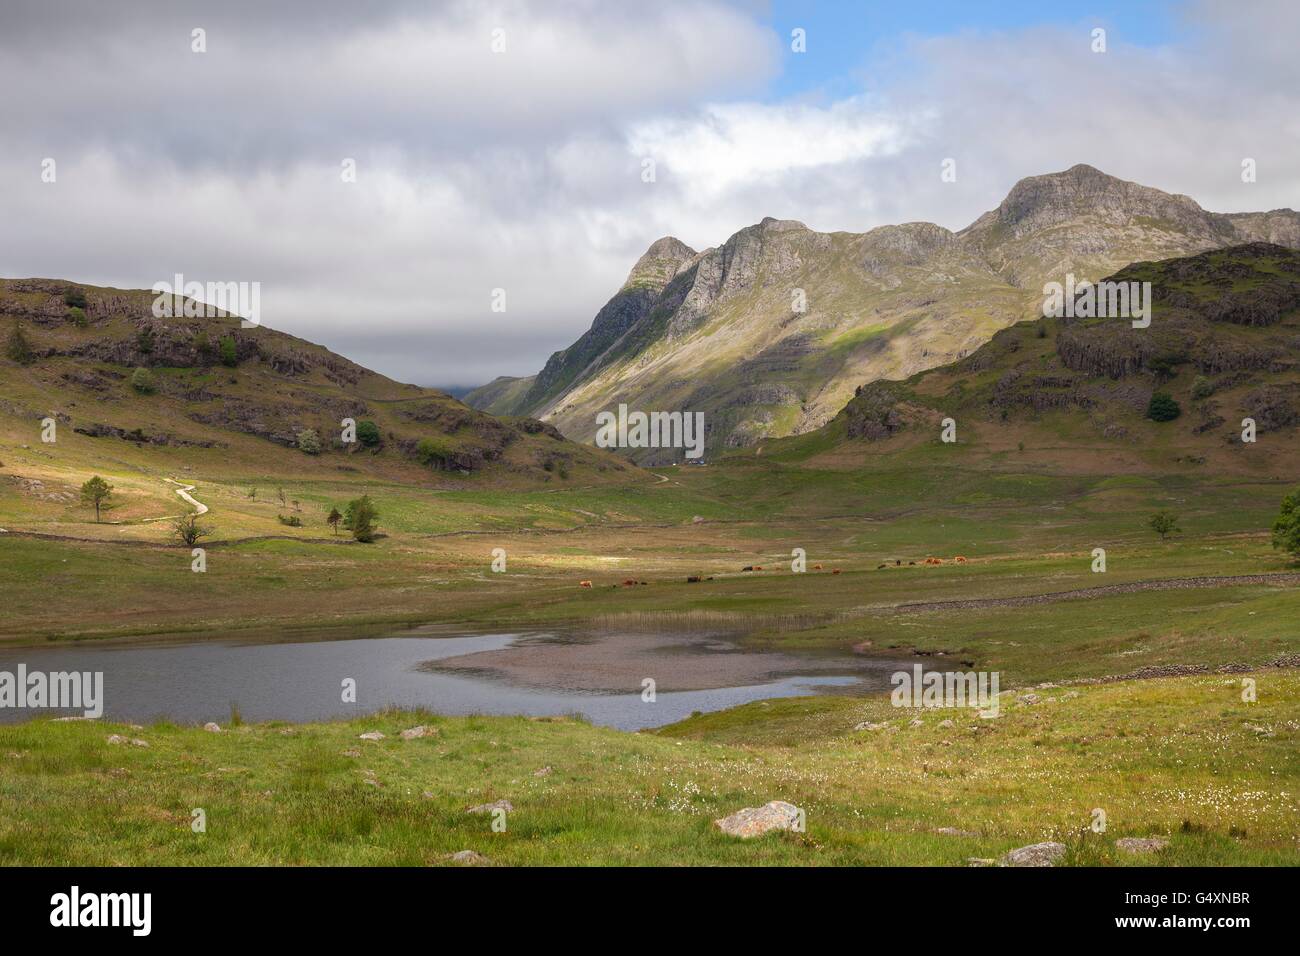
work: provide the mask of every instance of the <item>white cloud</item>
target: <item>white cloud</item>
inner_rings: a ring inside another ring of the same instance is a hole
[[[92,2],[76,17],[43,4],[15,4],[0,35],[0,129],[1,275],[47,275],[140,288],[180,271],[193,278],[261,281],[265,323],[338,349],[399,379],[429,384],[470,384],[504,373],[529,373],[582,332],[650,241],[671,233],[700,249],[767,215],[799,219],[818,229],[862,230],[887,222],[929,219],[957,229],[996,204],[1018,178],[1087,162],[1125,178],[1191,195],[1208,208],[1227,211],[1293,206],[1300,191],[1300,94],[1294,50],[1300,29],[1281,5],[1197,4],[1188,36],[1161,50],[1136,49],[1112,29],[1108,54],[1088,52],[1088,26],[917,39],[906,47],[906,73],[891,72],[862,94],[831,103],[767,103],[755,98],[778,63],[780,39],[724,4],[668,0],[654,5],[471,3],[363,5],[325,0],[306,8],[232,0],[218,7],[174,5],[136,17]],[[189,27],[208,27],[209,54],[189,53]],[[640,159],[649,153],[659,161],[657,182],[642,183]],[[58,184],[40,183],[40,159],[58,159]],[[341,158],[357,158],[358,183],[340,183]],[[490,53],[490,28],[506,28],[507,54]],[[1259,163],[1259,182],[1240,183],[1240,159]],[[487,308],[496,286],[509,292],[504,316]],[[940,182],[940,162],[957,159],[958,182]]]

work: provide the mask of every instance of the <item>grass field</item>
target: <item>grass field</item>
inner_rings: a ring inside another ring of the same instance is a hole
[[[753,647],[951,658],[954,667],[998,671],[1008,695],[1000,719],[983,721],[966,713],[897,711],[885,699],[835,695],[755,703],[635,735],[575,721],[395,714],[326,724],[231,726],[222,734],[164,724],[141,728],[41,720],[0,727],[0,863],[435,863],[467,847],[500,864],[962,864],[1047,838],[1068,844],[1067,864],[1297,864],[1300,672],[1267,665],[1300,652],[1300,593],[1288,577],[1007,605],[989,601],[1181,579],[1295,574],[1300,568],[1270,546],[1267,531],[1289,482],[1266,475],[1060,473],[1014,462],[906,468],[890,457],[863,462],[739,459],[708,467],[631,471],[617,481],[422,485],[325,473],[261,474],[243,460],[172,462],[150,449],[121,446],[122,459],[96,461],[81,443],[54,453],[38,447],[6,449],[0,476],[0,640],[17,644],[181,634],[197,639],[245,631],[377,634],[397,624],[442,622],[469,628],[579,628],[726,631]],[[777,798],[807,810],[808,831],[739,842],[713,831],[712,819]],[[167,542],[164,516],[186,512],[167,476],[196,485],[194,496],[211,507],[206,574],[191,573],[189,550]],[[1237,672],[1030,690],[1035,684],[1119,675],[1166,665],[1255,667],[1259,702],[1243,703]],[[383,538],[367,546],[331,534],[323,515],[364,491],[377,501]],[[84,506],[43,496],[74,491],[94,472],[113,483],[121,504],[98,525]],[[1118,853],[1116,837],[1167,836],[1171,846],[1150,858]],[[503,798],[515,805],[503,834],[465,808]],[[1158,507],[1178,512],[1182,532],[1162,542],[1144,524]],[[438,728],[436,737],[401,742],[396,732],[419,722]],[[106,743],[112,733],[147,740],[147,747]],[[191,832],[191,810],[206,811],[207,832]],[[1107,832],[1088,829],[1095,808],[1106,810]],[[490,570],[494,548],[506,550],[506,573]],[[795,548],[806,551],[807,573],[790,571]],[[1097,547],[1106,549],[1106,573],[1091,570]],[[4,474],[43,481],[39,495]],[[277,514],[301,515],[303,528],[284,527]],[[356,737],[373,728],[389,735],[377,744]],[[887,723],[883,730],[854,732],[861,721]]]
[[[500,864],[816,864],[965,865],[969,857],[993,859],[1014,847],[1052,838],[1067,845],[1066,865],[1295,865],[1300,859],[1295,780],[1300,772],[1300,679],[1294,671],[1258,672],[1258,702],[1242,703],[1239,677],[1198,677],[1041,690],[1034,705],[1009,695],[997,720],[958,715],[951,729],[939,725],[951,712],[901,711],[884,702],[831,698],[764,702],[687,721],[654,733],[626,734],[570,720],[455,718],[396,712],[331,724],[235,726],[219,734],[162,724],[140,729],[42,720],[0,730],[0,862],[15,864],[440,864],[448,854],[469,848]],[[715,832],[711,820],[777,798],[806,810],[807,829],[742,842]],[[1123,836],[1164,836],[1170,846],[1152,855],[1129,856],[1113,846]],[[511,803],[504,832],[493,832],[489,816],[467,814],[468,807],[503,799]],[[433,737],[401,741],[397,732],[420,723],[437,730]],[[143,740],[148,747],[107,743],[112,732]],[[861,720],[887,722],[886,729],[854,732]],[[206,833],[191,829],[195,809],[205,813]],[[1105,832],[1091,829],[1097,808],[1105,811]],[[373,729],[388,735],[382,742],[357,739]]]

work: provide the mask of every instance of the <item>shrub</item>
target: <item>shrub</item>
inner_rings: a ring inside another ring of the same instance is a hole
[[[78,328],[84,328],[88,326],[88,318],[83,308],[74,306],[69,309],[66,315],[66,319]]]
[[[446,466],[453,453],[452,449],[446,442],[431,438],[424,438],[418,444],[416,450],[417,457],[422,464],[440,469]]]
[[[1214,386],[1208,379],[1203,376],[1197,376],[1194,380],[1191,389],[1191,397],[1195,400],[1202,400],[1212,395],[1215,390]]]
[[[287,516],[282,514],[276,516],[282,525],[293,527],[302,527],[302,519],[295,515],[291,515]]]
[[[1296,556],[1300,556],[1300,488],[1283,499],[1279,515],[1272,528],[1272,546]]]
[[[193,341],[194,347],[201,361],[206,361],[211,358],[213,351],[213,347],[210,339],[205,330],[199,330],[196,334]]]
[[[225,336],[220,339],[219,346],[219,355],[221,363],[228,367],[233,367],[237,365],[238,359],[236,342],[232,336]]]
[[[318,433],[313,429],[305,429],[298,433],[296,437],[297,447],[306,454],[312,455],[316,455],[320,453],[322,449],[322,444]]]
[[[1152,396],[1145,416],[1154,421],[1161,422],[1170,421],[1180,416],[1181,412],[1180,406],[1168,393],[1160,392],[1155,392]]]
[[[21,365],[31,364],[35,358],[32,348],[20,324],[15,323],[6,347],[6,354],[9,359]]]
[[[75,289],[68,289],[64,294],[64,301],[65,305],[79,309],[85,309],[87,305],[86,295],[81,290]]]
[[[358,441],[363,445],[370,447],[377,447],[381,442],[381,434],[379,428],[373,421],[367,420],[363,420],[357,424],[356,433]]]
[[[145,326],[138,333],[136,339],[136,345],[139,351],[146,355],[152,353],[154,346],[154,332],[151,326]]]
[[[156,383],[150,371],[146,368],[136,368],[133,373],[131,379],[131,386],[138,393],[147,395],[152,394],[156,391]]]
[[[212,534],[214,529],[199,524],[196,515],[191,514],[176,518],[172,526],[172,536],[182,544],[192,548],[197,541]]]
[[[379,515],[368,495],[352,500],[348,505],[345,514],[345,526],[350,529],[355,540],[359,542],[368,543],[374,540],[375,528]]]

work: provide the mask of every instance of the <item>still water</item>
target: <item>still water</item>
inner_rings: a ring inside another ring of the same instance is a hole
[[[695,711],[714,711],[759,699],[814,694],[820,687],[853,685],[864,681],[862,673],[774,675],[769,679],[707,689],[676,690],[660,681],[653,704],[643,701],[640,680],[627,679],[625,690],[610,688],[600,691],[567,689],[559,674],[554,686],[523,685],[491,674],[438,672],[437,660],[511,648],[525,637],[511,633],[467,636],[402,636],[356,639],[250,642],[209,640],[187,643],[0,648],[0,670],[14,673],[19,662],[30,672],[82,671],[103,672],[104,719],[143,723],[165,718],[179,723],[228,722],[234,705],[244,721],[308,721],[371,713],[387,706],[418,707],[446,715],[582,715],[594,723],[631,731],[681,720]],[[39,715],[67,715],[75,712],[2,708],[0,722],[13,722]],[[356,681],[357,703],[342,702],[342,682],[349,677]]]

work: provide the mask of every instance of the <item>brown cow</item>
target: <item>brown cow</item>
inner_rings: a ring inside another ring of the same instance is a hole
[[[964,556],[956,556],[953,561],[958,564],[963,564],[967,563],[967,558]]]
[[[588,580],[580,581],[580,587],[589,589],[593,587],[592,581]]]
[[[841,573],[841,569],[836,568],[832,570],[833,574],[837,575]]]
[[[821,570],[823,569],[823,565],[819,563],[818,564],[814,564],[813,569],[816,570]]]

